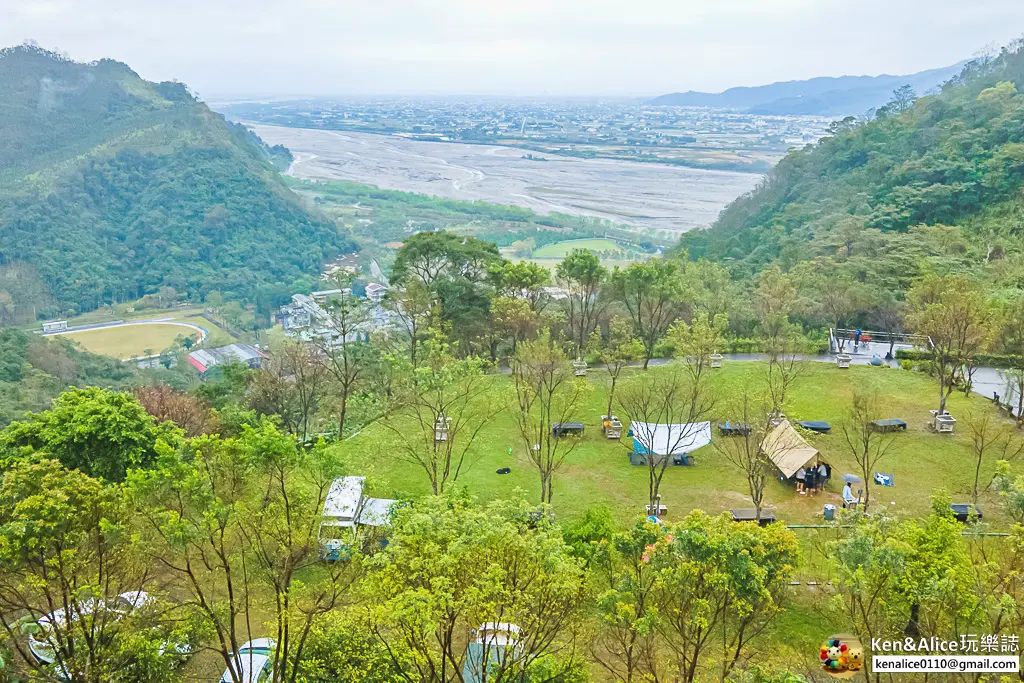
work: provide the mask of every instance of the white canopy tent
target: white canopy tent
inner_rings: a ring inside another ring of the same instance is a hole
[[[675,424],[651,423],[633,421],[631,426],[634,442],[633,452],[629,458],[634,465],[645,464],[647,456],[670,457],[677,460],[690,453],[711,443],[712,435],[710,422]]]

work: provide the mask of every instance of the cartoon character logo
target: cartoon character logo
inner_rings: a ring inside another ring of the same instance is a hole
[[[863,649],[859,641],[854,636],[840,635],[833,635],[820,646],[819,653],[819,661],[824,671],[834,678],[850,678],[863,668]]]

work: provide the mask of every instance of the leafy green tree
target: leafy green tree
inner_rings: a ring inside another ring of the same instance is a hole
[[[673,322],[691,307],[679,262],[673,259],[653,259],[646,262],[633,263],[626,268],[613,271],[611,281],[615,297],[622,301],[632,320],[635,333],[644,346],[644,370],[654,354],[656,346],[666,333]]]
[[[172,669],[176,653],[161,648],[170,634],[161,627],[154,604],[136,603],[120,615],[104,607],[122,601],[119,595],[151,590],[152,576],[131,529],[131,511],[122,490],[65,467],[55,460],[34,458],[17,461],[0,478],[0,625],[6,646],[18,654],[11,674],[31,676],[33,680],[66,680],[78,683],[120,683],[176,680]],[[44,643],[37,651],[45,651],[51,661],[45,664],[30,654],[27,633]],[[58,611],[65,616],[43,620]]]
[[[432,290],[443,278],[465,278],[473,282],[480,282],[485,279],[492,264],[497,263],[500,259],[496,246],[475,238],[442,231],[417,233],[405,240],[396,254],[392,270],[392,281],[402,286],[412,279],[416,279]]]
[[[553,497],[554,477],[564,464],[565,460],[578,444],[578,439],[562,437],[552,432],[552,425],[573,421],[591,388],[584,379],[575,377],[573,368],[565,354],[552,339],[548,331],[544,331],[537,339],[521,344],[512,360],[512,371],[515,397],[512,411],[526,457],[537,469],[540,479],[540,498],[542,504],[550,504]]]
[[[573,640],[585,602],[584,571],[545,512],[539,515],[525,503],[497,502],[482,508],[456,497],[427,498],[396,512],[390,543],[385,550],[368,560],[371,570],[361,588],[369,602],[370,627],[383,643],[394,644],[393,665],[405,669],[407,655],[412,671],[404,680],[447,682],[518,680],[544,657],[563,654],[562,667],[570,669]],[[482,623],[511,623],[520,629],[516,647],[504,647],[487,638],[474,646],[479,652],[468,658],[466,644]],[[549,680],[558,680],[558,671],[551,671]]]
[[[36,451],[57,459],[69,468],[76,468],[91,476],[117,482],[123,480],[130,469],[148,467],[156,459],[157,445],[161,440],[173,444],[180,438],[180,431],[169,423],[157,424],[132,395],[91,387],[69,390],[56,399],[51,410],[29,415],[26,420],[12,424],[0,433],[0,448],[10,456],[26,451]]]
[[[560,301],[569,330],[570,339],[577,353],[581,353],[606,304],[601,297],[601,288],[608,274],[595,254],[585,249],[575,249],[557,265],[556,276],[559,285],[566,290],[566,297]]]
[[[548,269],[534,262],[524,261],[516,263],[506,261],[491,266],[491,277],[497,292],[500,296],[517,299],[522,299],[528,302],[531,310],[538,314],[542,312],[548,301],[543,289],[551,283],[551,277]]]

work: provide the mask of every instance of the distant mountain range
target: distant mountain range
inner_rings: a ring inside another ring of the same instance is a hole
[[[720,93],[708,93],[692,91],[662,95],[646,102],[650,105],[707,107],[740,110],[746,113],[768,115],[810,115],[831,116],[860,115],[887,102],[895,89],[910,84],[919,96],[959,74],[966,62],[962,62],[951,66],[904,75],[820,77],[807,80],[779,82],[757,87],[734,87]]]

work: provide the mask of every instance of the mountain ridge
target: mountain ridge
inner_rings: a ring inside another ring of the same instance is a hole
[[[234,298],[253,301],[262,289],[298,286],[316,279],[322,263],[336,253],[356,249],[352,240],[325,217],[313,212],[283,183],[273,161],[286,151],[270,149],[249,130],[212,111],[179,82],[146,82],[125,64],[109,60],[81,64],[31,45],[0,50],[0,274],[16,266],[21,278],[28,272],[48,294],[46,301],[15,301],[15,307],[39,309],[42,315],[70,315],[109,303],[132,300],[163,287],[172,287],[180,294],[196,300],[214,289]],[[6,287],[0,276],[0,295]]]
[[[817,77],[803,80],[782,81],[760,86],[741,86],[730,88],[720,93],[709,93],[694,91],[667,94],[647,100],[646,104],[653,106],[688,106],[737,109],[753,114],[859,115],[886,102],[893,89],[909,84],[920,94],[938,86],[959,74],[967,62],[961,62],[954,65],[903,75]]]

